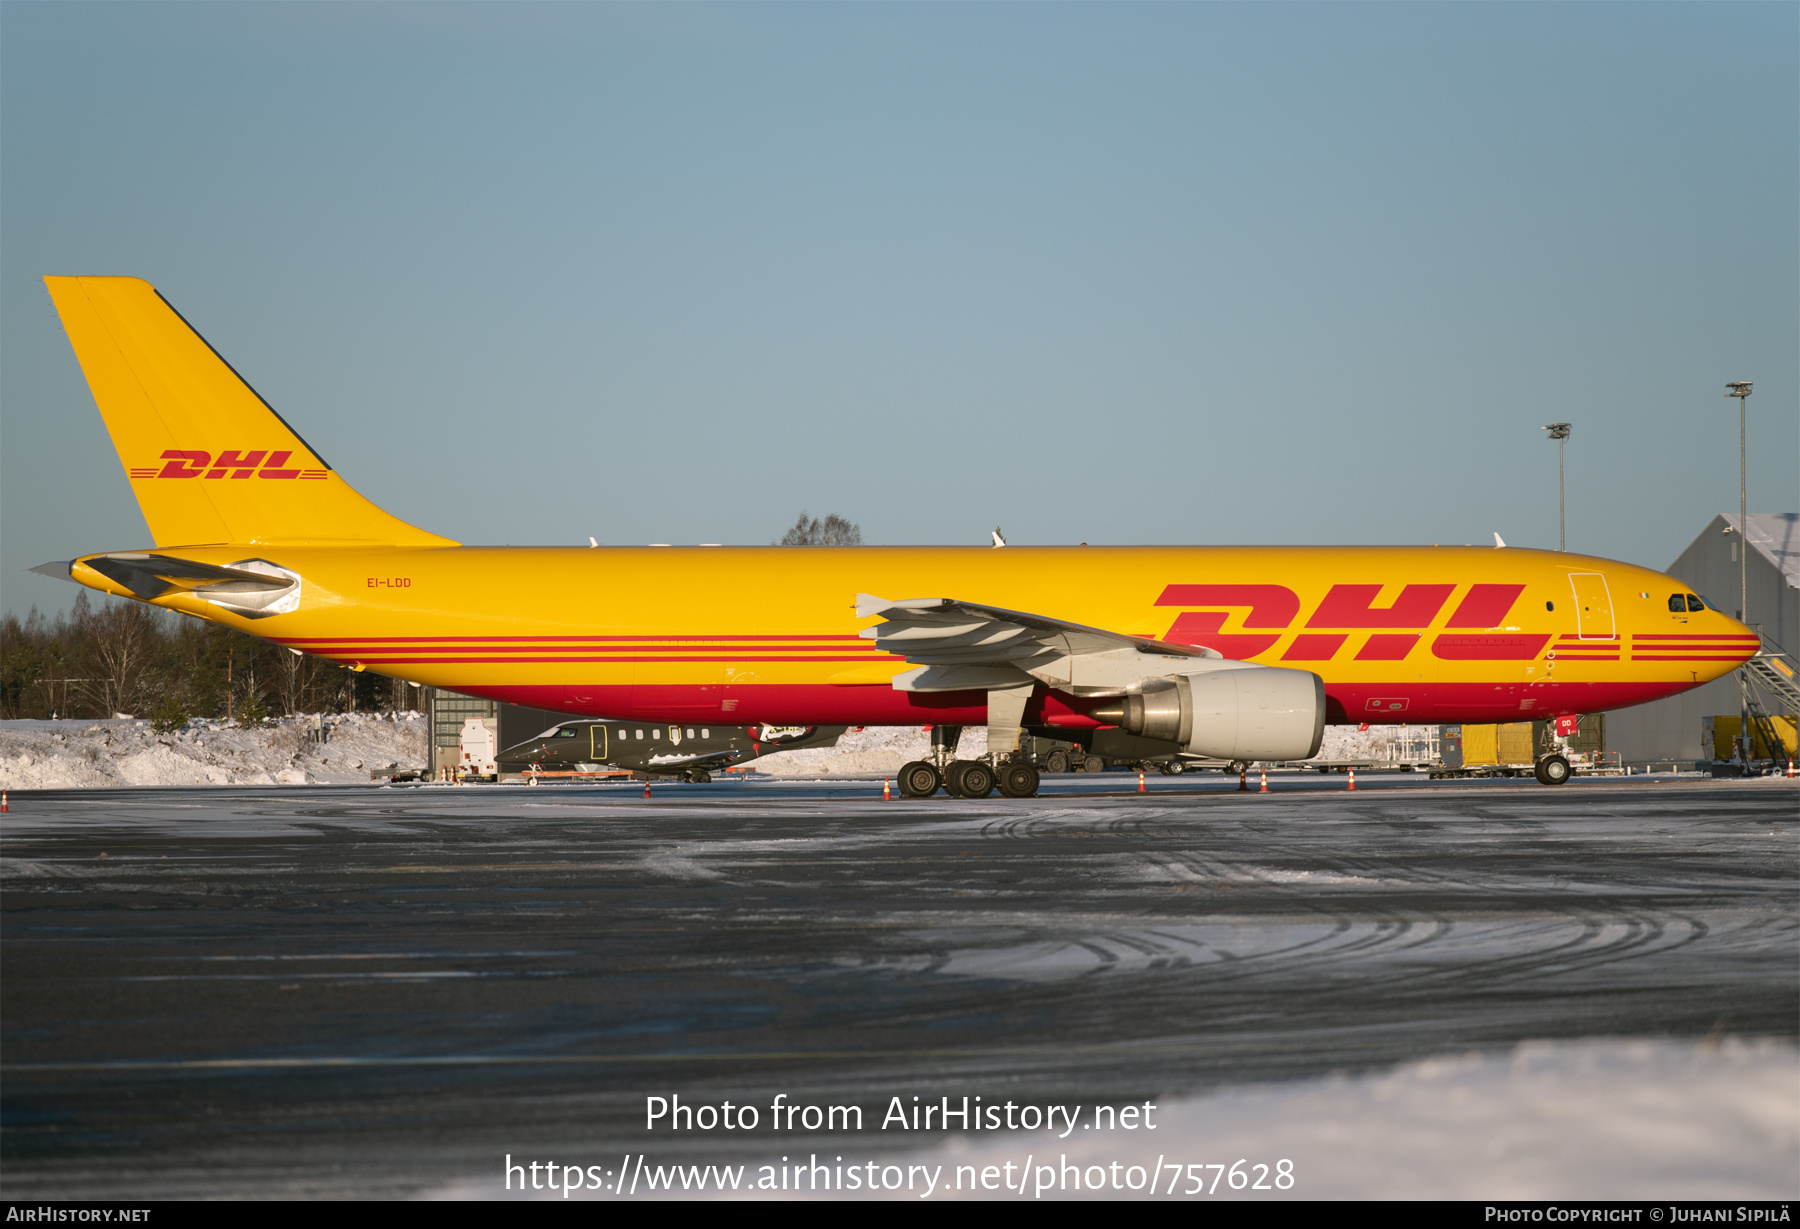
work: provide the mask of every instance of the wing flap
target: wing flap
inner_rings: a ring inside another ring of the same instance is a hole
[[[1167,674],[1194,659],[1219,658],[1217,651],[1136,637],[1035,614],[944,598],[891,600],[859,593],[856,607],[859,617],[879,617],[884,621],[859,633],[883,651],[900,656],[916,668],[895,676],[892,686],[902,691],[995,690],[1017,687],[1024,677],[1083,694],[1117,693],[1143,679]]]

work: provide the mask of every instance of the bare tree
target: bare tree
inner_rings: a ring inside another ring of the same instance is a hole
[[[789,529],[780,542],[781,546],[863,546],[860,527],[833,513],[823,519],[811,518],[803,510],[795,525]]]
[[[276,672],[278,697],[284,714],[291,715],[302,711],[312,681],[313,663],[309,656],[289,650],[278,655]]]
[[[89,672],[101,694],[103,708],[109,713],[130,711],[138,697],[141,679],[161,643],[159,611],[137,602],[107,602],[89,621],[87,640],[92,662]]]

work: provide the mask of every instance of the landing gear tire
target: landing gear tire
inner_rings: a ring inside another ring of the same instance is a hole
[[[901,793],[904,797],[923,798],[934,796],[943,782],[936,767],[926,761],[914,761],[903,765],[898,775]]]
[[[1248,772],[1249,763],[1241,761],[1232,761],[1227,765],[1223,771],[1229,775],[1242,775]]]
[[[1546,785],[1559,785],[1565,783],[1572,774],[1568,760],[1560,754],[1553,754],[1538,760],[1535,767],[1535,776],[1539,783]]]
[[[1160,768],[1165,775],[1182,775],[1186,770],[1185,760],[1176,759],[1164,763]]]
[[[957,797],[977,799],[987,797],[993,790],[995,783],[995,772],[986,764],[980,761],[954,761],[945,772],[945,787],[947,792]]]
[[[1070,767],[1068,755],[1060,750],[1051,752],[1044,760],[1044,771],[1050,773],[1066,773]]]
[[[1082,762],[1080,768],[1081,772],[1096,773],[1103,772],[1105,768],[1105,761],[1100,756],[1089,755]]]
[[[1002,766],[999,775],[999,789],[1004,796],[1014,798],[1033,797],[1037,792],[1040,781],[1039,771],[1029,763],[1010,763]]]
[[[690,783],[699,784],[703,784],[710,783],[711,777],[708,772],[701,770],[695,770],[687,773],[687,779]]]

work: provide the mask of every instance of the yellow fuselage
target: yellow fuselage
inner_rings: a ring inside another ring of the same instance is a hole
[[[815,724],[980,723],[986,708],[983,692],[908,694],[889,685],[906,664],[856,634],[876,620],[855,617],[856,594],[949,598],[1032,613],[1145,638],[1211,647],[1234,659],[1313,670],[1325,680],[1331,722],[1472,722],[1520,720],[1625,707],[1688,689],[1729,672],[1757,650],[1756,634],[1718,611],[1669,609],[1688,587],[1652,570],[1579,555],[1508,548],[636,548],[326,547],[262,545],[179,549],[168,553],[217,565],[259,556],[303,576],[302,600],[294,612],[253,620],[226,611],[186,591],[156,600],[327,659],[438,687],[577,714],[674,721],[711,715],[734,723]],[[1092,703],[1040,689],[1027,718],[1037,726],[1092,726]],[[119,592],[106,578],[78,565],[77,580]]]

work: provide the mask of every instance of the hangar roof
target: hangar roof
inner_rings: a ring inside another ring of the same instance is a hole
[[[1779,569],[1789,587],[1800,588],[1800,513],[1762,513],[1749,515],[1746,541]],[[1740,529],[1737,514],[1722,514],[1722,518],[1732,530]]]

